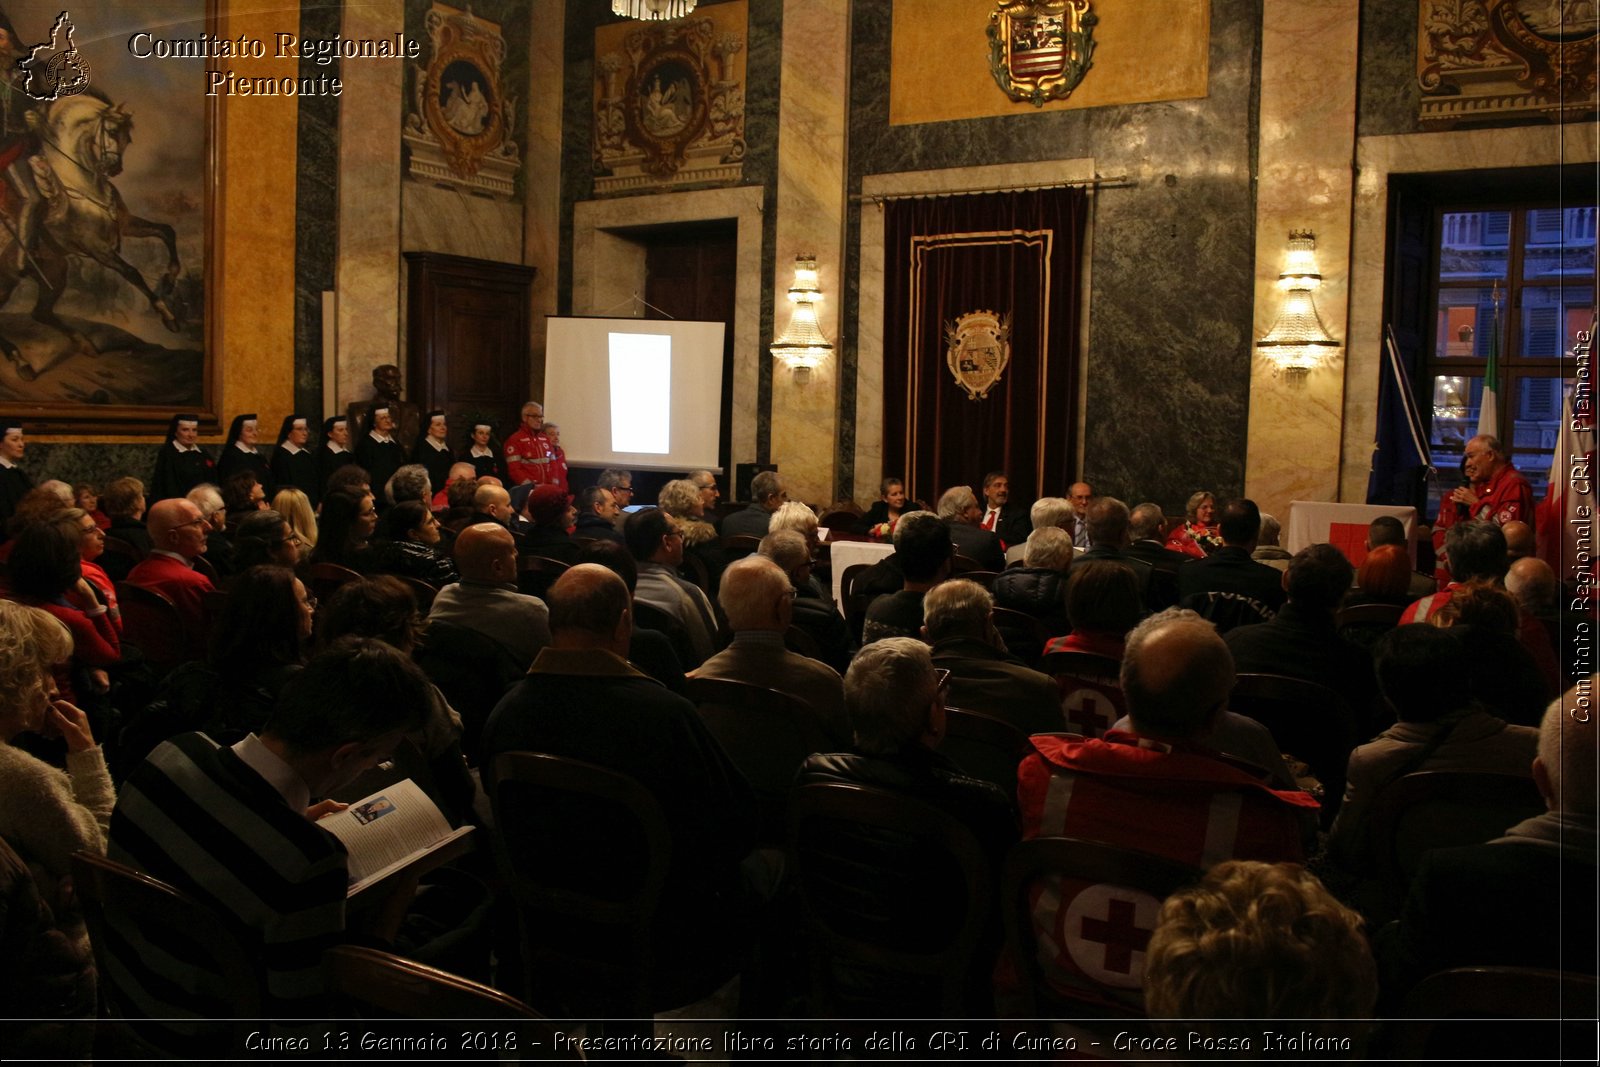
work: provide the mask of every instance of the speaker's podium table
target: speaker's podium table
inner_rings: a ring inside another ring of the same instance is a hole
[[[1365,543],[1371,521],[1381,516],[1392,516],[1400,520],[1405,529],[1407,549],[1415,568],[1417,512],[1413,506],[1392,506],[1291,500],[1285,532],[1285,548],[1292,554],[1312,544],[1327,543],[1339,548],[1353,565],[1360,566],[1366,555]]]

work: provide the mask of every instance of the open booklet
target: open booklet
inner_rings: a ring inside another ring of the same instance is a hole
[[[349,892],[352,896],[399,870],[434,856],[472,831],[471,825],[452,830],[439,808],[410,778],[397,782],[318,820],[318,825],[335,835],[348,849]]]

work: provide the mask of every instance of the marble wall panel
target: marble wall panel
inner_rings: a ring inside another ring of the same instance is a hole
[[[345,63],[346,92],[341,96],[338,215],[336,397],[341,406],[371,396],[371,371],[381,364],[406,362],[400,358],[401,198],[401,106],[410,69],[408,63]],[[403,0],[376,0],[344,8],[342,31],[346,37],[383,37],[406,25]]]
[[[848,0],[789,0],[785,3],[781,90],[782,131],[779,137],[774,286],[775,334],[785,330],[790,309],[785,292],[793,280],[792,265],[797,254],[815,255],[823,297],[818,306],[819,326],[828,339],[838,337],[845,195],[844,168]],[[770,459],[782,469],[791,498],[822,504],[833,502],[837,421],[837,356],[810,373],[795,373],[782,366],[772,366],[772,421]]]
[[[888,78],[880,63],[890,40],[889,5],[861,2],[853,8],[853,57],[849,180],[855,192],[865,176],[967,165],[1001,165],[1092,158],[1098,174],[1129,179],[1100,189],[1094,203],[1090,281],[1082,471],[1101,491],[1175,507],[1201,485],[1225,496],[1243,489],[1254,284],[1255,235],[1252,178],[1261,3],[1234,0],[1212,5],[1207,96],[1203,99],[891,127],[888,122]],[[840,421],[858,423],[851,463],[869,462],[868,432],[880,433],[881,398],[866,406],[872,377],[856,365],[854,350],[866,332],[866,231],[870,205],[851,215],[851,277],[860,274],[859,315],[847,301]],[[864,468],[841,473],[841,483],[858,497],[871,498],[876,481]]]
[[[325,372],[331,377],[334,368],[325,367],[321,294],[334,289],[337,231],[334,220],[337,216],[339,108],[337,97],[302,97],[299,102],[296,159],[294,339],[294,410],[310,414],[323,413]],[[339,33],[340,15],[338,8],[308,5],[301,12],[300,32],[303,40],[326,40]],[[323,73],[340,77],[341,65],[338,59],[322,68],[310,57],[301,60],[300,76],[308,77]]]
[[[1416,132],[1419,128],[1418,119],[1421,95],[1416,75],[1418,15],[1417,3],[1397,3],[1392,0],[1361,0],[1361,22],[1358,91],[1358,135],[1365,136]]]
[[[1259,124],[1254,340],[1269,332],[1284,303],[1278,286],[1289,230],[1310,230],[1316,234],[1318,267],[1324,281],[1312,295],[1325,327],[1335,339],[1343,340],[1347,303],[1352,155],[1355,135],[1358,0],[1308,0],[1296,5],[1268,5],[1264,13]],[[1342,358],[1328,359],[1303,377],[1281,374],[1273,361],[1258,351],[1253,355],[1245,490],[1263,510],[1286,522],[1290,500],[1336,500],[1344,370]],[[1316,65],[1305,64],[1304,56],[1314,53],[1322,57]]]
[[[565,0],[533,0],[530,25],[538,27],[538,33],[530,33],[529,66],[526,128],[522,131],[527,147],[524,155],[525,201],[522,262],[538,269],[532,288],[530,396],[543,396],[546,318],[556,312],[561,223],[561,168],[563,43]]]

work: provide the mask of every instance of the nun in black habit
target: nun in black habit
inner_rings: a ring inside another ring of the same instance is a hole
[[[198,415],[181,413],[173,416],[169,426],[166,442],[159,450],[146,501],[151,505],[160,500],[184,496],[197,485],[218,480],[216,464],[198,444]]]

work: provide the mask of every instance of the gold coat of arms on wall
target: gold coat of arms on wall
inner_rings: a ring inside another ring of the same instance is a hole
[[[1026,101],[1038,107],[1051,100],[1067,98],[1091,68],[1094,49],[1093,30],[1098,21],[1089,0],[1000,0],[989,17],[990,69],[999,87],[1014,101]]]
[[[945,323],[945,336],[948,347],[946,362],[956,382],[972,400],[981,400],[996,385],[1009,362],[1011,353],[1009,316],[986,310],[977,310],[958,317],[953,323]]]

